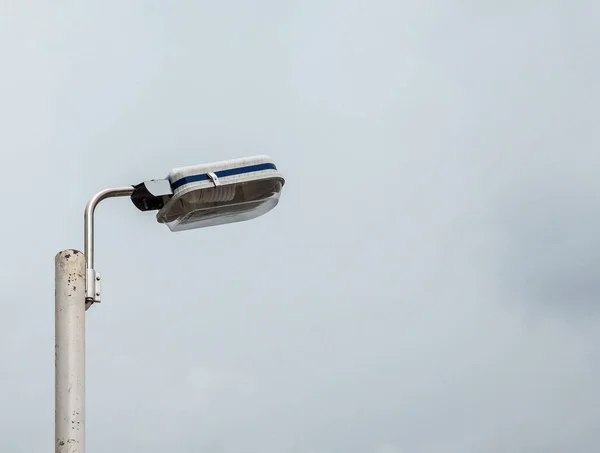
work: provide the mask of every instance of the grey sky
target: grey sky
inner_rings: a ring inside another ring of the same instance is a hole
[[[0,1],[0,133],[4,224],[0,239],[4,252],[0,351],[5,363],[0,374],[0,452],[48,452],[53,444],[53,257],[61,248],[82,248],[82,212],[89,197],[100,189],[164,176],[174,167],[261,153],[271,154],[288,179],[279,207],[253,222],[173,234],[124,200],[110,200],[98,209],[97,269],[104,275],[103,303],[88,312],[87,452],[337,453],[600,452],[600,333],[600,207],[598,107],[600,3],[589,0],[566,2],[386,1],[64,2]]]

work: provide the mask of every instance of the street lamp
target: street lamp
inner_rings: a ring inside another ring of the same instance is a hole
[[[85,452],[85,311],[93,304],[101,301],[101,277],[94,267],[94,213],[97,206],[103,199],[129,196],[134,204],[140,211],[157,211],[157,221],[175,232],[249,220],[265,214],[277,205],[285,180],[269,156],[255,156],[202,165],[178,168],[171,171],[166,179],[145,181],[134,186],[119,187],[103,190],[92,197],[86,206],[84,220],[85,239],[84,254],[75,250],[64,250],[55,257],[55,453]]]

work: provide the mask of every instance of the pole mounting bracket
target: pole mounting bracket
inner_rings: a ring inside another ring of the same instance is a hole
[[[85,297],[85,306],[86,310],[94,303],[99,303],[101,299],[101,278],[100,273],[96,272],[94,268],[94,215],[96,206],[103,200],[107,198],[131,196],[135,188],[132,186],[125,186],[114,188],[106,189],[94,195],[89,201],[86,207],[84,217],[84,245],[86,265],[86,271],[85,280],[86,284]]]

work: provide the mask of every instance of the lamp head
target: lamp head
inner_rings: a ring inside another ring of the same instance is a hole
[[[148,181],[137,186],[132,199],[140,210],[159,210],[157,217],[158,222],[166,224],[172,231],[180,231],[248,220],[265,214],[277,205],[285,180],[268,156],[256,156],[247,158],[229,160],[215,163],[174,169],[167,177],[168,187],[159,184],[155,181]]]

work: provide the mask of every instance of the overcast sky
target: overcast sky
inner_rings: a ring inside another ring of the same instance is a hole
[[[592,0],[555,1],[395,0],[116,1],[58,2],[0,0],[0,161],[3,204],[0,337],[0,452],[51,452],[54,416],[54,255],[62,249],[83,247],[83,208],[93,193],[105,188],[165,177],[172,168],[262,153],[272,156],[287,179],[280,205],[268,215],[250,222],[174,234],[124,199],[105,201],[97,211],[96,267],[103,275],[103,303],[87,311],[87,452],[336,453],[590,453],[600,451],[600,209],[599,151],[600,3]]]

